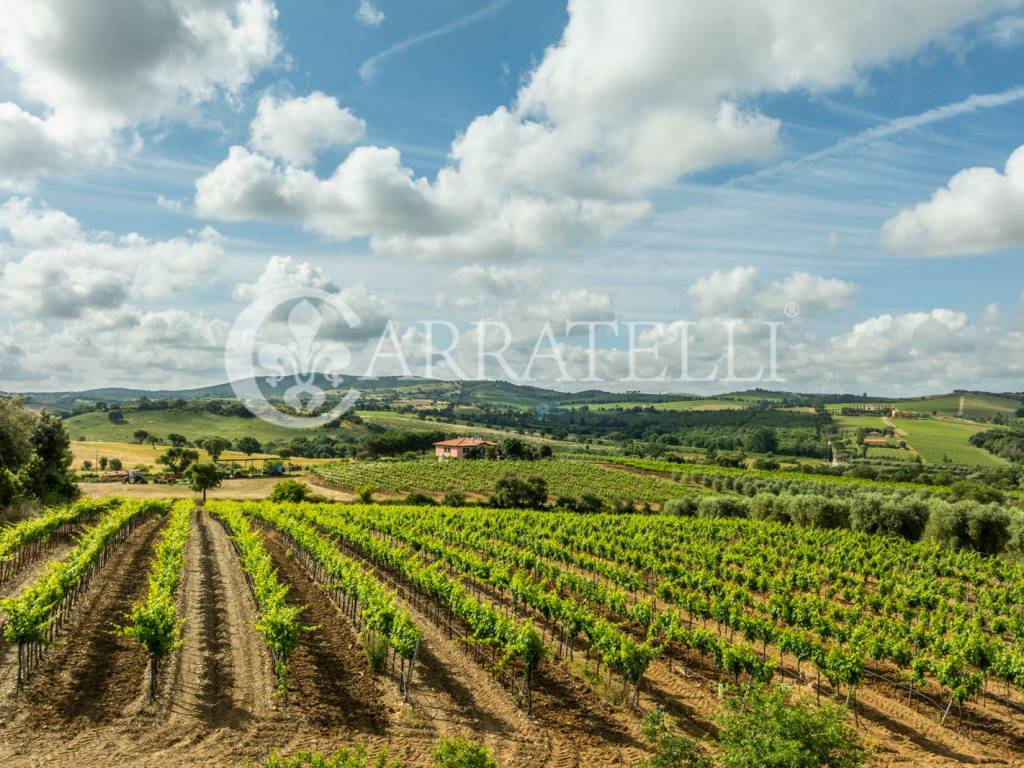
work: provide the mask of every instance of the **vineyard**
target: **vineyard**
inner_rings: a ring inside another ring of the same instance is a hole
[[[1006,560],[844,530],[818,530],[751,520],[362,504],[291,504],[215,501],[195,510],[191,502],[85,502],[0,530],[4,639],[0,683],[0,761],[38,763],[40,726],[56,735],[44,745],[53,764],[106,762],[110,753],[155,755],[154,765],[236,765],[282,748],[332,751],[358,741],[412,765],[428,765],[432,746],[440,736],[470,736],[489,745],[502,766],[629,765],[643,759],[642,712],[670,712],[692,736],[706,737],[735,684],[783,682],[817,700],[843,702],[875,765],[1019,764],[1024,755],[1024,567]],[[559,462],[533,462],[565,493],[580,492],[581,475],[558,475]],[[634,477],[615,470],[589,465],[594,483]]]
[[[468,494],[489,495],[501,477],[509,473],[523,479],[536,476],[545,479],[550,496],[578,496],[588,493],[607,499],[632,498],[637,501],[659,503],[667,499],[694,492],[668,478],[632,475],[621,470],[587,462],[568,460],[439,462],[435,459],[414,461],[340,462],[316,468],[317,474],[331,486],[355,491],[367,487],[386,493],[424,492],[438,494],[453,490]]]

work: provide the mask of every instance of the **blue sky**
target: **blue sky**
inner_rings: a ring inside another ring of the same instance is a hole
[[[414,2],[332,0],[159,0],[115,31],[102,22],[104,0],[84,9],[68,0],[15,0],[0,62],[0,388],[209,383],[224,378],[222,340],[247,298],[283,284],[328,287],[378,324],[502,317],[520,322],[527,351],[543,320],[695,321],[708,326],[735,316],[750,325],[779,319],[784,302],[806,309],[785,328],[782,354],[788,387],[910,394],[964,387],[1020,391],[1024,364],[1024,159],[1003,171],[1024,140],[1024,4],[1015,0],[873,2],[814,4],[785,13],[771,4],[733,0],[707,7],[666,2],[425,0]],[[710,337],[697,358],[713,364],[721,348]],[[614,370],[622,337],[601,339]],[[194,38],[165,32],[180,21]],[[641,388],[657,391],[681,387],[652,381]]]

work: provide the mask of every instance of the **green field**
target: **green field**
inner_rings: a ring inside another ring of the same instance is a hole
[[[868,458],[874,458],[901,461],[910,461],[914,460],[916,453],[912,451],[898,448],[886,447],[869,447],[867,454]]]
[[[845,416],[835,415],[832,420],[843,429],[855,430],[861,427],[874,430],[881,431],[889,422],[881,416]]]
[[[853,430],[862,427],[879,430],[890,424],[897,428],[897,437],[902,437],[927,463],[940,463],[946,460],[962,464],[993,467],[1006,465],[1006,461],[968,443],[970,436],[992,426],[947,418],[937,419],[930,418],[889,420],[879,416],[835,416],[834,421],[843,428]],[[875,450],[891,450],[887,449],[870,449]]]
[[[989,428],[989,426],[960,421],[928,419],[895,420],[897,434],[904,433],[909,444],[915,448],[926,462],[938,463],[947,459],[958,463],[985,466],[1005,466],[1007,462],[980,448],[971,445],[968,441],[971,435]]]
[[[340,428],[327,430],[296,430],[275,425],[256,418],[245,418],[177,409],[146,411],[125,411],[125,423],[119,424],[112,423],[105,412],[86,413],[65,420],[65,425],[71,440],[76,441],[83,437],[90,441],[130,443],[136,430],[145,430],[162,438],[172,433],[180,434],[193,441],[201,437],[218,436],[231,440],[246,436],[251,436],[262,442],[273,441],[289,441],[297,437],[324,434],[334,436],[342,434],[360,436],[365,433],[365,429],[345,422]]]
[[[367,422],[379,425],[390,430],[418,431],[439,430],[455,434],[473,436],[497,441],[503,438],[513,436],[533,444],[548,444],[558,450],[579,451],[582,447],[580,443],[551,439],[535,435],[521,434],[509,429],[499,429],[490,427],[442,422],[419,418],[412,414],[389,411],[364,411],[358,410],[354,412]],[[609,449],[605,446],[600,449],[605,452]]]
[[[695,489],[663,477],[630,472],[625,468],[612,468],[584,461],[565,460],[511,461],[470,461],[425,459],[417,461],[344,461],[319,467],[316,472],[333,485],[348,490],[356,490],[368,486],[385,493],[405,493],[416,491],[439,495],[449,490],[484,496],[492,493],[498,480],[507,473],[523,479],[536,476],[545,478],[550,496],[595,494],[605,499],[626,498],[657,503],[695,493]]]
[[[1022,406],[1022,399],[984,393],[980,394],[967,393],[963,395],[964,403],[964,418],[990,419],[997,414],[1010,415]],[[936,412],[940,415],[956,416],[959,412],[961,395],[951,394],[917,400],[898,401],[895,406],[900,409],[929,414]]]

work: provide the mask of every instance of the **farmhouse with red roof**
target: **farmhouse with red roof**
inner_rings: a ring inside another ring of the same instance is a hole
[[[475,458],[484,454],[488,448],[497,448],[497,443],[473,437],[462,437],[453,439],[445,440],[434,443],[435,452],[438,458],[443,460],[449,458],[460,459]]]

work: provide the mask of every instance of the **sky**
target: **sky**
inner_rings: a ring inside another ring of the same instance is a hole
[[[1024,391],[1024,0],[831,0],[677,2],[673,0],[152,0],[0,0],[5,21],[0,30],[0,390],[73,390],[93,386],[187,387],[222,382],[233,327],[248,305],[283,289],[319,291],[356,312],[360,328],[344,327],[325,301],[321,335],[351,358],[350,374],[378,358],[375,373],[423,372],[428,321],[460,336],[435,376],[482,375],[566,388],[710,393],[758,385],[790,390],[911,395],[965,389]],[[505,367],[475,368],[481,345],[503,343],[481,319],[511,327]],[[294,336],[295,325],[282,315],[270,319],[261,334]],[[777,355],[771,382],[753,375]],[[565,323],[601,323],[594,336]],[[728,333],[735,347],[729,376]]]

